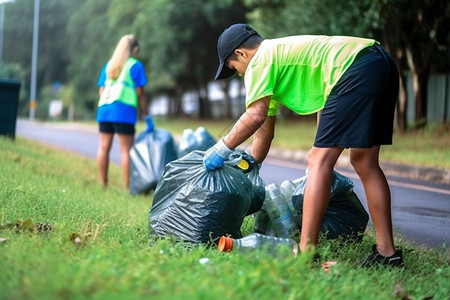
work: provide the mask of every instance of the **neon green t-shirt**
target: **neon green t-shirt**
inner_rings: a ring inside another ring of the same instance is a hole
[[[329,94],[336,83],[352,63],[359,51],[377,42],[372,39],[338,36],[320,36],[300,35],[268,40],[264,40],[250,62],[244,75],[244,82],[246,90],[246,108],[255,101],[267,96],[271,97],[268,115],[272,116],[277,115],[280,103],[299,114],[310,114],[321,110],[324,106]]]

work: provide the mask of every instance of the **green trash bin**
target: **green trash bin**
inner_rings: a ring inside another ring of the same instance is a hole
[[[0,135],[5,135],[14,139],[15,137],[16,124],[18,107],[19,90],[21,85],[20,81],[12,80],[0,79]]]

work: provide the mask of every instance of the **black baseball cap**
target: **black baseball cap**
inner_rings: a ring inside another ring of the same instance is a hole
[[[240,24],[235,24],[227,28],[220,36],[217,43],[217,48],[219,60],[219,66],[214,80],[227,78],[232,76],[235,72],[235,70],[229,69],[225,64],[226,59],[232,54],[234,50],[238,47],[250,37],[259,33],[247,24],[238,23]]]

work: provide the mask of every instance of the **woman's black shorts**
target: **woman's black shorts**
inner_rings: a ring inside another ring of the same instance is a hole
[[[100,122],[99,125],[99,131],[102,133],[110,133],[115,134],[113,133],[121,134],[125,134],[134,135],[135,133],[135,126],[132,124],[121,123],[105,122]]]

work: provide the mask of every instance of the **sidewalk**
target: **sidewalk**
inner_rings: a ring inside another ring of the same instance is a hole
[[[450,186],[450,170],[427,167],[421,167],[381,161],[380,164],[386,175],[390,176],[394,176],[426,181],[442,184]],[[270,149],[268,156],[289,161],[293,161],[306,164],[308,152],[287,150],[274,148]],[[348,156],[342,155],[337,162],[337,166],[345,168],[352,168],[350,161]]]

